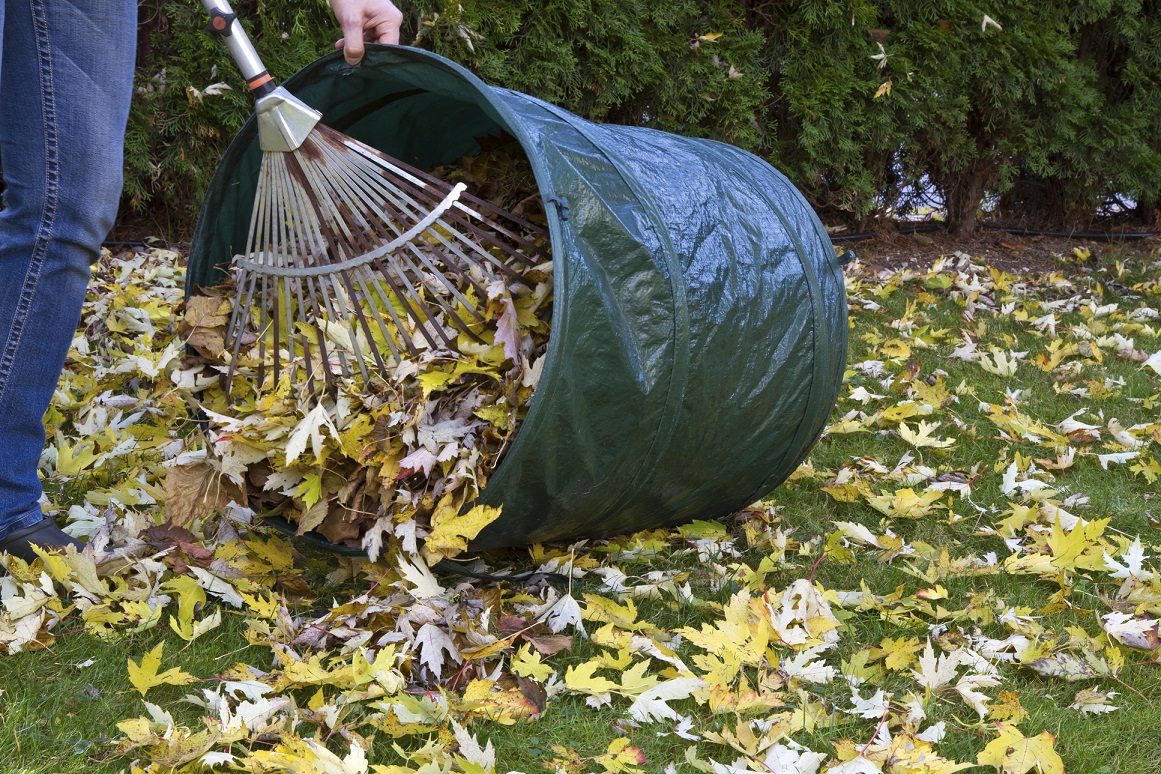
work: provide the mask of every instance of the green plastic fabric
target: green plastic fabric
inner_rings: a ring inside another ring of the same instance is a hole
[[[530,409],[509,452],[488,481],[479,500],[504,511],[472,544],[479,549],[615,534],[729,515],[773,490],[798,466],[822,431],[841,385],[847,347],[847,315],[844,282],[830,239],[809,205],[784,176],[761,159],[728,145],[640,128],[594,124],[528,95],[490,86],[456,64],[424,51],[402,47],[371,47],[361,65],[351,69],[338,54],[326,56],[293,76],[283,85],[323,113],[324,123],[422,168],[452,161],[479,147],[477,139],[507,131],[521,143],[532,164],[548,214],[555,274],[553,318],[545,367]],[[190,251],[187,294],[216,283],[244,244],[261,156],[253,120],[230,145],[211,185]]]

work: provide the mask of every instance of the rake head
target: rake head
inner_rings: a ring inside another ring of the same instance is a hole
[[[235,258],[237,292],[226,334],[226,348],[231,354],[227,384],[232,382],[241,349],[257,337],[260,364],[266,362],[267,347],[272,347],[274,384],[284,369],[294,378],[294,361],[305,361],[312,381],[314,364],[321,364],[322,378],[331,386],[336,373],[348,377],[359,371],[366,381],[373,370],[387,376],[389,364],[401,360],[400,348],[415,356],[421,347],[454,349],[460,331],[477,342],[490,287],[494,282],[533,284],[524,274],[549,260],[547,231],[466,192],[463,183],[452,186],[318,123],[295,150],[264,150],[245,254]],[[266,381],[260,365],[258,383]]]

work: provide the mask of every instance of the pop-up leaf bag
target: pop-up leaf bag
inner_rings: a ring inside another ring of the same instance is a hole
[[[323,123],[423,170],[453,163],[502,138],[514,138],[530,163],[551,243],[552,306],[547,345],[526,413],[473,504],[503,508],[471,543],[473,550],[615,534],[728,515],[768,493],[790,475],[817,440],[836,401],[848,349],[845,286],[831,241],[810,206],[784,176],[760,158],[726,144],[633,127],[594,124],[528,95],[490,86],[445,58],[407,47],[370,47],[361,66],[349,68],[338,53],[321,58],[286,81],[284,86],[323,114]],[[187,296],[228,279],[232,260],[245,246],[261,153],[253,120],[234,139],[213,179],[190,250]]]

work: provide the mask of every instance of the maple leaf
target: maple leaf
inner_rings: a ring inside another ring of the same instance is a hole
[[[1060,652],[1025,661],[1021,659],[1025,666],[1043,675],[1060,678],[1070,682],[1110,676],[1114,673],[1109,663],[1095,653],[1087,650],[1082,650],[1077,654]]]
[[[881,688],[868,699],[864,699],[852,685],[852,708],[841,711],[869,719],[880,719],[888,709],[891,696]]]
[[[564,594],[545,612],[544,617],[545,622],[553,633],[557,634],[570,626],[575,627],[583,636],[585,632],[582,621],[582,612],[576,599],[569,594]]]
[[[814,660],[816,655],[832,646],[826,645],[822,645],[806,649],[798,653],[793,658],[781,660],[781,669],[787,676],[800,679],[808,682],[823,684],[831,682],[837,676],[837,671],[834,667],[826,665],[822,659]]]
[[[918,432],[914,432],[905,424],[900,424],[898,431],[901,438],[916,448],[928,447],[935,448],[947,448],[955,444],[955,440],[951,438],[947,439],[941,439],[932,435],[933,431],[939,427],[941,423],[928,423],[921,420],[918,425]]]
[[[1014,726],[1002,723],[996,723],[1000,735],[988,744],[977,756],[977,762],[981,765],[992,765],[1005,774],[1025,774],[1035,769],[1041,774],[1064,774],[1063,762],[1054,749],[1055,736],[1046,731],[1033,738],[1027,738]]]
[[[139,664],[128,658],[128,672],[130,681],[143,697],[153,687],[163,684],[181,685],[194,681],[193,676],[179,668],[174,667],[159,673],[164,646],[164,642],[159,644],[144,656]]]
[[[214,610],[211,614],[199,621],[195,622],[190,619],[184,619],[171,616],[170,621],[171,628],[184,640],[190,642],[220,626],[222,622],[222,613],[220,608]]]
[[[930,638],[928,640],[922,656],[918,659],[919,671],[911,670],[918,683],[929,691],[935,692],[955,679],[960,657],[955,653],[943,654],[936,658]]]
[[[1110,572],[1111,577],[1121,579],[1136,578],[1147,582],[1154,576],[1153,572],[1145,569],[1143,565],[1146,558],[1142,544],[1138,536],[1131,545],[1121,554],[1121,558],[1125,560],[1125,564],[1121,564],[1106,552],[1104,554],[1104,560],[1105,566]]]
[[[325,449],[324,445],[323,430],[328,430],[335,442],[341,444],[340,435],[324,405],[320,401],[294,428],[287,440],[285,450],[285,463],[288,467],[303,454],[309,441],[316,463],[321,463]]]
[[[1002,721],[1007,720],[1014,726],[1027,718],[1028,714],[1021,705],[1018,693],[1014,691],[1001,691],[997,696],[996,702],[990,705],[989,710],[992,717],[996,720]]]
[[[462,663],[463,658],[455,643],[443,629],[433,623],[425,623],[415,635],[414,644],[419,653],[422,664],[438,677],[442,674],[445,660],[445,652],[456,663]]]
[[[515,363],[519,363],[519,357],[522,333],[517,318],[517,311],[506,288],[500,300],[502,310],[498,316],[495,338],[496,343],[502,345],[505,358],[511,360]]]
[[[479,767],[484,771],[494,770],[496,763],[496,755],[490,738],[485,747],[481,747],[477,739],[455,720],[450,720],[459,751],[459,756],[464,760]]]
[[[880,647],[885,653],[884,666],[890,671],[901,671],[916,662],[918,652],[923,644],[915,637],[905,638],[901,637],[896,639],[890,638],[884,638],[881,642]]]
[[[994,687],[1000,684],[1000,680],[992,675],[980,674],[966,674],[956,682],[955,689],[968,704],[977,711],[981,719],[989,714],[989,709],[985,702],[989,701],[989,697],[978,690],[980,688]]]
[[[414,564],[403,556],[399,556],[397,564],[402,580],[410,586],[406,589],[416,600],[424,600],[441,597],[447,594],[447,589],[441,586],[438,581],[425,564]]]
[[[629,744],[630,740],[626,737],[619,737],[609,744],[605,753],[596,757],[594,761],[610,774],[618,774],[622,772],[637,772],[636,766],[646,762],[646,756],[640,748]]]
[[[434,565],[445,558],[455,556],[467,549],[469,541],[478,535],[480,531],[500,517],[502,508],[478,505],[460,516],[450,494],[437,507],[431,518],[431,531],[424,543],[424,553],[429,565]]]
[[[827,770],[827,774],[883,774],[883,769],[868,759],[860,755],[839,765],[831,767]]]
[[[74,446],[70,445],[63,437],[56,445],[56,463],[55,467],[57,475],[64,477],[76,477],[95,463],[102,455],[94,450],[94,442],[79,442]]]
[[[1111,705],[1112,698],[1118,694],[1112,691],[1105,691],[1089,688],[1078,692],[1069,708],[1076,710],[1084,715],[1108,714],[1120,708]]]
[[[1026,352],[1017,353],[1013,352],[1005,352],[993,347],[991,355],[980,355],[976,362],[985,370],[996,375],[1007,377],[1013,376],[1017,370],[1019,358],[1027,354]]]
[[[1140,456],[1140,451],[1129,451],[1125,452],[1102,454],[1098,454],[1097,457],[1102,469],[1107,470],[1110,463],[1123,464],[1128,462]]]
[[[603,666],[597,658],[574,666],[569,666],[564,677],[564,684],[569,690],[586,695],[597,696],[608,693],[618,688],[618,684],[606,678],[594,675],[595,670]]]
[[[510,659],[509,664],[511,669],[515,674],[525,677],[531,677],[544,682],[554,674],[552,667],[542,662],[540,653],[532,650],[526,642]]]
[[[669,706],[667,702],[689,698],[695,692],[708,687],[708,683],[700,679],[691,677],[678,677],[661,683],[638,694],[628,710],[630,717],[640,722],[656,722],[664,719],[679,720],[679,714]]]
[[[1142,367],[1147,367],[1152,369],[1159,375],[1161,375],[1161,350],[1149,356],[1144,362]]]
[[[1079,524],[1066,534],[1059,514],[1054,521],[1046,542],[1053,555],[1052,564],[1057,567],[1068,568],[1102,569],[1106,566],[1102,554],[1099,559],[1090,549],[1097,546],[1096,540],[1102,534],[1110,519],[1095,520],[1086,524]]]
[[[1149,651],[1153,651],[1161,646],[1161,637],[1159,637],[1159,621],[1154,619],[1141,618],[1119,611],[1114,611],[1101,617],[1101,626],[1108,635],[1117,641],[1132,648]]]

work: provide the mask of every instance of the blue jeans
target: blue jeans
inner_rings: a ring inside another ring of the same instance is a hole
[[[52,396],[79,319],[92,263],[114,220],[122,184],[123,141],[131,96],[135,56],[137,4],[128,0],[0,0],[0,162],[6,187],[0,212],[0,537],[41,520],[41,487],[36,468],[46,440],[42,420]]]

